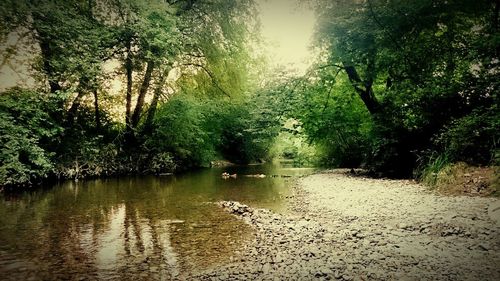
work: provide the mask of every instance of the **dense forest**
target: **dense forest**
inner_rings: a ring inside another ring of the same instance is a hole
[[[161,174],[208,166],[213,160],[224,159],[237,163],[263,162],[276,157],[294,158],[298,165],[319,165],[331,167],[362,167],[380,176],[426,178],[453,163],[497,166],[500,161],[500,115],[498,94],[500,81],[500,0],[414,0],[312,0],[299,3],[315,10],[317,19],[313,50],[319,55],[305,75],[292,75],[281,69],[270,68],[265,59],[253,50],[261,41],[255,1],[251,0],[35,0],[7,0],[0,3],[1,65],[26,65],[33,82],[6,89],[0,95],[0,186],[27,186],[52,178],[77,178],[130,174]]]

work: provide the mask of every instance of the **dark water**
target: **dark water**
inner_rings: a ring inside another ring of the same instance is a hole
[[[242,246],[252,238],[252,229],[236,218],[226,213],[213,203],[222,200],[234,200],[256,207],[270,208],[280,213],[286,209],[285,197],[290,193],[289,184],[292,178],[283,175],[295,176],[310,173],[310,169],[287,168],[280,165],[259,165],[255,166],[207,169],[181,175],[157,177],[129,177],[72,182],[68,181],[49,188],[18,194],[0,194],[0,279],[25,280],[50,280],[59,279],[74,280],[97,279],[170,279],[175,276],[182,277],[186,271],[199,270],[226,262],[239,255]],[[237,178],[221,179],[222,171],[239,174]],[[243,174],[267,174],[266,178],[243,177]],[[280,175],[275,178],[268,175]]]

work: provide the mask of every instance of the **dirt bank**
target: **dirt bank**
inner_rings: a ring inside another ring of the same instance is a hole
[[[327,280],[500,280],[500,223],[496,219],[499,199],[472,197],[446,197],[429,192],[422,186],[409,181],[372,179],[351,176],[341,169],[308,176],[299,180],[290,201],[289,212],[280,215],[267,210],[258,210],[233,202],[220,202],[222,207],[240,217],[256,228],[255,240],[230,264],[186,277],[187,279],[260,280],[308,280],[312,279]]]

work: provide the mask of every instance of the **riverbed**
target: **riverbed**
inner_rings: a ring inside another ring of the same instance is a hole
[[[177,176],[153,177],[137,177],[64,183],[42,190],[17,194],[4,194],[0,206],[0,273],[3,280],[289,280],[500,280],[500,274],[500,199],[494,198],[440,195],[417,183],[407,180],[372,179],[343,170],[324,171],[311,174],[314,170],[264,165],[258,166],[209,169]],[[222,172],[238,176],[221,179]],[[243,176],[266,174],[264,178]]]
[[[287,200],[291,193],[290,184],[296,177],[310,173],[313,169],[303,169],[277,164],[260,165],[205,169],[179,175],[128,177],[63,182],[52,186],[47,186],[28,192],[0,194],[0,275],[2,280],[141,280],[158,280],[181,279],[195,272],[206,270],[231,262],[241,255],[241,249],[253,240],[256,230],[238,218],[226,212],[215,203],[222,201],[238,201],[256,208],[265,208],[277,213],[288,211]],[[220,176],[224,172],[237,176],[224,179]]]
[[[443,196],[413,181],[407,180],[374,179],[352,174],[347,170],[325,171],[299,179],[289,199],[289,212],[279,214],[266,209],[255,209],[236,202],[222,202],[220,206],[256,229],[255,236],[252,243],[248,244],[239,260],[191,277],[192,280],[379,280],[500,280],[500,199],[494,198],[459,196]]]

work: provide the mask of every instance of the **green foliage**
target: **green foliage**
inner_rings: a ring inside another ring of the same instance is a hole
[[[169,62],[178,55],[181,50],[180,33],[177,26],[177,19],[171,12],[168,5],[163,1],[154,0],[150,1],[143,0],[139,1],[122,0],[110,5],[109,9],[116,9],[124,16],[118,21],[117,44],[126,46],[129,42],[134,46],[135,50],[132,58],[136,68],[141,69],[144,63],[148,61],[152,61],[157,64]]]
[[[500,116],[498,108],[495,106],[486,110],[476,109],[470,114],[452,121],[450,125],[446,126],[443,133],[439,135],[436,142],[442,146],[446,154],[450,157],[452,161],[462,161],[473,164],[480,164],[484,165],[491,164],[498,164],[498,159],[494,159],[499,150],[498,143],[500,140]]]
[[[370,125],[369,121],[366,117],[366,113],[357,111],[360,107],[356,107],[352,105],[345,105],[353,110],[341,111],[331,107],[322,113],[323,117],[321,121],[315,123],[315,130],[312,135],[314,139],[319,145],[324,153],[323,164],[328,166],[355,167],[361,165],[366,156],[368,147],[367,138],[367,131]]]
[[[154,122],[154,130],[151,137],[147,138],[145,145],[154,154],[168,153],[173,156],[179,170],[199,166],[208,166],[211,161],[220,157],[238,163],[247,163],[266,159],[277,129],[273,127],[257,112],[257,108],[252,108],[252,102],[211,101],[205,98],[192,97],[188,94],[180,94],[170,99],[168,103],[163,104],[159,109]]]
[[[30,126],[18,120],[6,109],[1,111],[3,152],[1,184],[23,184],[53,174],[63,178],[69,178],[136,173],[160,173],[206,165],[216,157],[224,157],[233,152],[238,153],[233,160],[245,162],[264,156],[266,143],[259,129],[259,117],[252,111],[244,109],[243,101],[255,81],[251,79],[253,62],[247,45],[253,23],[254,2],[249,0],[239,1],[226,0],[206,1],[170,1],[154,0],[82,1],[21,0],[17,1],[3,1],[0,5],[0,14],[3,20],[0,24],[0,41],[4,42],[9,32],[22,32],[24,37],[32,39],[39,59],[31,62],[39,85],[49,85],[43,95],[58,96],[57,100],[44,101],[43,106],[50,106],[47,117],[56,121],[38,125],[37,117],[32,120]],[[107,89],[113,86],[116,79],[126,80],[123,95],[108,95]],[[196,92],[203,102],[181,95],[162,105],[163,99],[173,90],[191,95]],[[174,66],[182,72],[181,79],[174,84],[167,77]],[[40,130],[49,124],[65,130],[51,135]],[[11,63],[11,54],[17,54],[14,46],[1,57],[4,63]],[[115,117],[126,109],[126,125],[117,123]],[[236,99],[218,102],[221,92]],[[19,100],[19,107],[31,111],[27,104]],[[121,65],[112,71],[104,67]],[[15,108],[11,103],[4,108]],[[160,109],[155,119],[156,107]],[[209,95],[214,101],[206,100]]]
[[[277,127],[279,123],[273,121],[272,117],[263,113],[262,108],[258,106],[258,101],[251,99],[249,101],[237,104],[228,104],[223,114],[217,113],[212,116],[212,122],[220,122],[220,141],[217,145],[218,150],[224,158],[237,163],[249,163],[268,159],[272,143],[278,131]]]
[[[177,165],[174,160],[173,156],[170,153],[166,152],[162,152],[164,153],[159,153],[152,156],[151,162],[149,166],[149,171],[147,172],[151,172],[157,174],[158,174],[166,172],[172,172],[176,170],[177,169]]]
[[[489,1],[407,1],[340,1],[316,1],[319,18],[317,37],[318,45],[327,50],[326,64],[331,67],[323,66],[320,72],[315,74],[316,94],[326,103],[325,92],[322,88],[326,81],[345,84],[345,87],[332,87],[333,91],[343,95],[356,93],[363,102],[353,107],[343,103],[342,99],[332,101],[325,110],[332,108],[337,116],[326,119],[307,116],[304,125],[310,119],[316,127],[328,120],[339,120],[341,124],[348,124],[354,108],[366,107],[371,113],[369,118],[359,115],[352,119],[365,124],[359,138],[360,142],[352,142],[349,151],[368,151],[359,155],[369,168],[379,173],[394,176],[409,176],[417,164],[417,157],[429,150],[448,155],[451,161],[463,160],[473,164],[489,163],[497,151],[496,144],[498,137],[494,131],[498,126],[498,109],[493,105],[498,104],[498,48],[499,28],[494,16],[498,17],[498,3],[493,4]],[[324,138],[332,141],[326,147],[342,147],[336,139],[343,135],[338,133]],[[338,74],[326,71],[330,69],[338,69],[349,74],[347,79],[335,79]],[[346,130],[348,136],[356,136],[355,131]],[[332,124],[326,128],[335,128]]]
[[[415,171],[415,176],[422,182],[430,186],[434,186],[437,182],[439,173],[451,164],[449,157],[445,154],[438,154],[433,151],[428,151],[427,154],[423,154],[419,159],[419,164]]]
[[[96,139],[92,139],[87,137],[71,148],[66,147],[64,148],[72,154],[61,156],[57,159],[57,177],[64,178],[77,179],[87,177],[93,177],[105,175],[113,175],[120,171],[117,155],[118,154],[116,146],[109,144],[102,144]]]
[[[366,158],[369,150],[369,134],[372,123],[370,116],[360,100],[355,95],[349,94],[350,86],[345,76],[332,73],[328,70],[320,71],[313,74],[317,76],[318,80],[306,81],[295,87],[294,91],[285,88],[282,94],[289,98],[283,98],[283,102],[288,103],[294,100],[290,110],[287,114],[289,117],[297,119],[296,134],[305,134],[309,142],[315,145],[321,153],[319,163],[324,166],[349,167],[355,167],[361,165]]]
[[[168,152],[171,153],[183,168],[208,165],[209,161],[214,157],[215,153],[213,146],[212,141],[207,132],[203,131],[203,113],[200,109],[201,105],[188,98],[180,97],[174,97],[167,103],[158,110],[154,123],[155,129],[151,138],[146,141],[146,145],[158,153]]]
[[[222,158],[240,163],[258,162],[274,155],[294,158],[300,165],[316,162],[319,154],[323,165],[348,167],[365,166],[378,173],[394,176],[409,176],[413,169],[426,180],[450,161],[465,161],[471,164],[499,164],[499,154],[498,75],[500,67],[499,50],[498,3],[482,0],[472,2],[461,0],[439,1],[371,1],[317,0],[318,23],[317,44],[326,58],[304,77],[290,78],[286,75],[269,73],[268,84],[261,88],[259,60],[252,56],[249,43],[256,27],[254,0],[177,1],[148,0],[88,1],[40,1],[5,1],[0,4],[0,41],[11,31],[27,30],[39,50],[40,59],[32,63],[42,84],[50,88],[40,92],[14,89],[0,95],[0,185],[15,185],[36,181],[52,174],[73,178],[130,173],[159,173],[208,165],[213,159]],[[126,81],[122,95],[110,96],[106,90],[118,78]],[[126,110],[125,125],[113,120],[110,116]],[[110,60],[122,66],[114,71],[104,71],[104,67]],[[173,69],[181,76],[176,82],[166,79]],[[1,59],[6,63],[15,52],[11,47]]]
[[[31,15],[33,20],[31,27],[28,23],[23,24],[34,29],[38,43],[41,48],[41,58],[34,67],[46,76],[51,83],[67,86],[61,88],[86,90],[97,86],[97,80],[102,73],[101,62],[110,56],[113,51],[113,46],[117,43],[115,30],[98,21],[93,15],[93,0],[86,3],[75,1],[56,2],[52,1],[26,1],[27,10],[23,20],[29,22]]]
[[[49,151],[54,138],[61,132],[61,128],[52,119],[48,112],[49,108],[49,99],[37,92],[17,89],[13,89],[0,95],[0,185],[17,185],[21,184],[32,183],[47,177],[53,170],[54,166],[52,158],[53,154]]]
[[[293,161],[293,165],[297,167],[312,167],[317,166],[322,164],[320,158],[323,157],[322,151],[321,151],[314,145],[309,144],[305,136],[299,132],[292,132],[288,131],[282,131],[275,140],[275,142],[272,148],[271,155],[278,158],[285,159],[289,159]]]
[[[14,0],[7,0],[0,2],[0,16],[2,19],[0,22],[0,41],[3,41],[9,32],[13,29],[18,26],[25,21],[24,17],[28,9],[27,5],[24,1]]]

